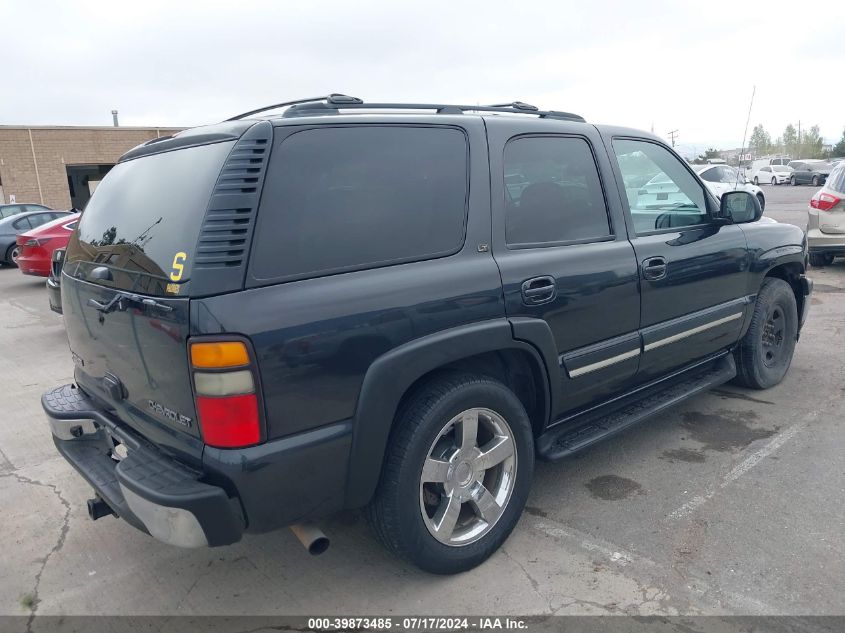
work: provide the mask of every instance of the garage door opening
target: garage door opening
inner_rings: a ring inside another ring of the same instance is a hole
[[[80,210],[84,209],[88,201],[95,191],[98,184],[114,165],[75,165],[66,167],[69,190],[72,207]]]

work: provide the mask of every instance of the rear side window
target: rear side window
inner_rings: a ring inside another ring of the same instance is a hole
[[[179,293],[181,284],[190,279],[194,254],[202,224],[215,183],[234,142],[223,142],[145,156],[116,165],[104,178],[89,202],[68,244],[65,271],[81,279],[115,288],[160,296]],[[98,267],[109,268],[111,275],[90,275]]]
[[[252,277],[262,280],[297,278],[443,256],[457,252],[463,245],[466,219],[468,146],[464,132],[451,128],[359,126],[344,128],[324,128],[302,131],[289,136],[272,153],[260,206],[251,266]]]
[[[17,230],[25,230],[29,229],[33,227],[28,216],[20,219],[12,223],[13,228]]]
[[[845,162],[841,162],[832,171],[827,180],[826,186],[828,188],[841,193],[845,193]]]
[[[605,201],[596,166],[589,144],[581,138],[559,137],[524,137],[511,140],[504,150],[504,169],[506,218],[505,235],[509,246],[527,246],[605,238],[611,234]]]

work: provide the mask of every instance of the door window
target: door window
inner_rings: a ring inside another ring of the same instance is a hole
[[[23,205],[8,205],[0,208],[0,217],[4,218],[12,216],[23,212]]]
[[[53,214],[47,213],[39,213],[28,216],[28,220],[33,228],[40,226],[54,219]]]
[[[584,139],[571,137],[522,137],[509,142],[504,151],[504,170],[506,217],[505,236],[508,245],[528,246],[601,239],[611,235],[606,205],[597,169],[590,146]]]
[[[625,188],[635,229],[637,233],[699,225],[708,222],[709,217],[703,188],[682,162],[667,149],[655,143],[640,140],[616,139],[612,143],[624,182],[629,182],[635,176],[650,176],[649,180],[639,188]]]

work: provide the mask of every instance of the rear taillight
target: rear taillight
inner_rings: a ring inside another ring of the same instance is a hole
[[[204,441],[208,445],[221,448],[238,448],[258,444],[261,440],[261,425],[258,392],[249,351],[245,343],[241,341],[216,341],[212,342],[191,342],[190,355],[196,399],[197,416]]]
[[[827,193],[819,192],[810,200],[810,206],[818,210],[827,211],[836,206],[842,199]]]
[[[32,238],[24,242],[24,246],[33,247],[42,246],[48,242],[49,242],[51,238],[42,238],[38,239]]]

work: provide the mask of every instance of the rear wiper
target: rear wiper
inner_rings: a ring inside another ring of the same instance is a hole
[[[92,298],[88,299],[87,305],[93,307],[102,314],[107,314],[114,311],[124,311],[128,308],[130,304],[138,304],[143,306],[156,308],[164,312],[169,312],[173,310],[172,307],[151,298],[146,298],[133,293],[123,292],[117,292],[109,302],[102,303]]]

